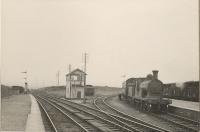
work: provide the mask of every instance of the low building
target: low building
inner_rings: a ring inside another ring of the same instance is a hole
[[[84,87],[85,83],[84,85],[86,74],[86,73],[79,69],[76,69],[71,72],[67,74],[66,75],[66,98],[84,98]]]
[[[12,86],[12,90],[14,94],[21,94],[25,93],[25,88],[21,86]]]
[[[95,88],[94,87],[90,85],[86,85],[85,94],[86,98],[88,96],[89,97],[90,96],[94,96],[95,92]]]

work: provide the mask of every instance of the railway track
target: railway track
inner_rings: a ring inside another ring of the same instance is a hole
[[[36,99],[39,105],[39,106],[41,113],[42,118],[45,129],[45,131],[52,132],[58,132],[57,129],[54,124],[50,116],[45,108],[45,106],[43,106],[41,102],[40,102]]]
[[[154,116],[158,118],[160,118],[166,121],[174,124],[178,126],[183,128],[185,131],[190,132],[198,132],[199,128],[199,123],[195,121],[182,117],[172,114],[168,113],[166,114],[159,115],[157,114],[151,114]]]
[[[103,111],[101,111],[101,115],[99,115],[103,117],[104,116],[105,116],[106,113],[106,117],[108,115],[112,117],[112,118],[109,117],[111,121],[115,121],[113,122],[118,123],[123,126],[124,126],[129,129],[133,131],[144,132],[168,132],[168,130],[160,129],[162,128],[158,129],[158,127],[152,127],[148,125],[148,127],[145,122],[145,125],[143,121],[142,123],[142,121],[138,123],[137,121],[128,120],[118,116],[108,113]],[[89,108],[90,110],[95,111],[97,110],[93,108]],[[102,112],[103,112],[103,114],[102,116]],[[72,103],[74,102],[69,102]],[[77,105],[76,103],[75,105]],[[79,103],[78,105],[80,105]],[[97,112],[96,114],[98,114]]]
[[[136,126],[141,131],[155,131],[170,132],[169,130],[161,128],[162,127],[155,126],[151,124],[145,122],[141,120],[129,115],[118,110],[111,106],[105,101],[108,97],[99,97],[94,100],[94,104],[99,110],[103,111],[120,120],[127,124],[129,124],[129,125],[134,127]],[[151,128],[151,130],[148,130],[148,128]]]
[[[168,130],[161,129],[161,128],[159,129],[155,127],[153,127],[144,122],[138,122],[131,120],[129,120],[119,116],[113,115],[109,113],[92,108],[87,106],[78,104],[67,100],[55,98],[56,97],[50,97],[50,95],[47,99],[60,104],[61,105],[65,105],[63,106],[68,108],[66,109],[73,109],[73,111],[78,111],[79,114],[84,114],[81,116],[90,117],[91,119],[93,124],[98,126],[103,126],[104,130],[101,131],[122,131],[129,132],[127,131],[144,132],[168,132]],[[98,116],[96,122],[102,121],[103,119],[104,123],[100,125],[95,124],[94,116]],[[105,126],[105,124],[109,124],[111,126]],[[107,128],[108,130],[104,129]],[[92,117],[91,115],[92,113]]]
[[[82,132],[85,131],[87,132],[83,126],[81,126],[81,124],[72,118],[71,117],[69,114],[62,109],[60,108],[56,105],[50,101],[47,100],[38,96],[34,96],[36,97],[36,99],[46,112],[47,116],[48,114],[48,118],[49,118],[52,125],[53,127],[54,125],[54,131],[56,132],[73,131],[78,132],[78,131]]]
[[[76,104],[76,106],[72,104],[75,104],[64,100],[63,100],[51,97],[42,97],[38,96],[37,98],[39,98],[47,103],[48,103],[55,107],[59,107],[56,109],[59,109],[63,111],[63,113],[67,114],[76,122],[78,122],[80,127],[84,128],[83,131],[92,132],[130,132],[134,131],[139,132],[135,130],[130,130],[127,128],[121,125],[111,122],[113,121],[108,120],[109,117],[105,118],[105,115],[104,117],[100,116],[100,113],[102,114],[102,112],[101,112],[98,114],[93,111],[93,112],[86,107]],[[60,123],[58,120],[58,124]],[[59,132],[61,131],[60,129]],[[95,111],[97,111],[96,109]],[[78,131],[80,131],[79,129]]]
[[[151,113],[151,115],[159,119],[162,119],[162,123],[163,122],[167,124],[172,124],[168,126],[176,127],[175,131],[179,131],[184,132],[182,131],[189,132],[196,132],[198,131],[199,123],[197,121],[193,121],[182,117],[176,116],[178,115],[168,114],[162,114],[164,115],[155,114]],[[115,117],[120,116],[117,118],[121,118],[121,120],[129,119],[130,120],[135,120],[135,118],[120,111],[116,109],[107,103],[106,100],[110,97],[99,97],[101,98],[96,98],[94,101],[94,105],[99,109],[108,113],[110,113],[114,114]],[[137,122],[141,122],[141,120],[137,119],[136,120]],[[156,127],[149,124],[145,124],[148,125],[152,126],[150,127]],[[164,129],[163,131],[169,131]],[[124,118],[126,119],[123,119]]]

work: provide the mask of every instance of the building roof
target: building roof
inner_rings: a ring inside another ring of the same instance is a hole
[[[78,69],[76,69],[71,72],[67,74],[65,75],[67,76],[72,75],[76,75],[78,74],[75,72],[79,72],[83,74],[88,75],[86,73],[81,70],[77,68]]]

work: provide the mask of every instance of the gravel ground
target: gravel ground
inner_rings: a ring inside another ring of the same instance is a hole
[[[24,131],[26,126],[26,123],[28,115],[30,112],[31,107],[31,103],[30,96],[28,95],[14,95],[12,96],[11,96],[1,99],[1,131]]]
[[[138,118],[139,119],[140,119],[146,122],[150,123],[154,125],[159,126],[168,130],[173,131],[177,131],[177,129],[173,128],[173,126],[166,125],[163,121],[162,123],[162,120],[156,118],[144,113],[139,112],[138,110],[134,109],[134,107],[129,104],[128,104],[124,101],[119,101],[118,96],[117,98],[116,96],[108,100],[108,103],[112,105],[114,107],[123,112]]]
[[[86,103],[83,103],[83,100],[77,100],[79,99],[70,100],[73,102],[84,105],[91,107],[95,108],[94,107],[93,102],[93,98],[88,98],[86,101]]]

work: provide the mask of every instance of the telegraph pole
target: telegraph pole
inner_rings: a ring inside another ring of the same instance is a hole
[[[84,70],[85,74],[84,83],[84,96],[83,103],[86,103],[85,93],[86,89],[86,69],[87,57],[87,53],[85,53],[84,56]]]
[[[23,72],[20,72],[25,74],[24,81],[25,79],[24,85],[25,83],[25,90],[27,93],[28,89],[27,76],[27,71]]]
[[[69,84],[70,96],[70,100],[71,98],[71,73],[70,75],[71,71],[71,64],[69,64],[69,80],[70,86]]]

